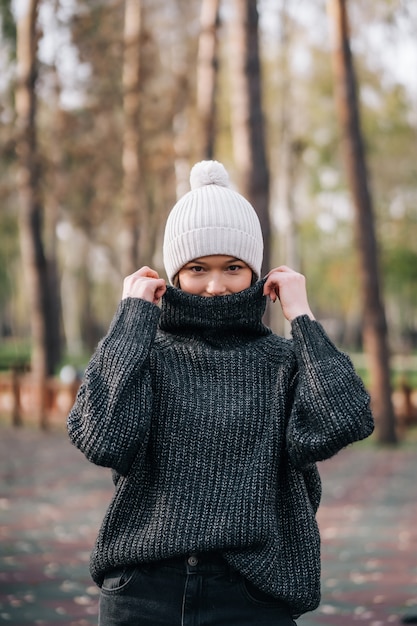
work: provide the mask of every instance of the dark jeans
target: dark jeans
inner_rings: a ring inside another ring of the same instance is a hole
[[[229,567],[225,561],[219,556],[205,554],[161,561],[157,563],[114,570],[106,577],[100,594],[99,617],[99,626],[272,626],[296,626],[285,603],[262,592]]]

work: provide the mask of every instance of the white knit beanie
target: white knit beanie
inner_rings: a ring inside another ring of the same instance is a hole
[[[210,255],[229,255],[245,262],[253,271],[258,279],[260,277],[263,254],[263,239],[259,219],[253,207],[245,198],[230,187],[228,173],[222,164],[216,161],[201,161],[192,168],[190,175],[191,191],[186,194],[175,204],[168,217],[165,229],[163,248],[163,262],[171,285],[175,276],[183,266],[194,259]]]

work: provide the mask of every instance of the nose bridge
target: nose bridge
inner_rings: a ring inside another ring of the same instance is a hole
[[[212,270],[208,278],[207,289],[208,293],[222,293],[225,289],[223,277],[223,273],[218,270]]]

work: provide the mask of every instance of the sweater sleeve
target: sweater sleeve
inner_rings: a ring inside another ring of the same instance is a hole
[[[348,355],[339,351],[329,338],[320,324],[306,316],[297,317],[292,323],[292,333],[298,368],[293,406],[287,430],[287,443],[289,456],[295,466],[302,467],[309,463],[329,458],[351,443],[365,438],[372,433],[374,426],[370,405],[370,398]]]
[[[134,459],[146,443],[150,427],[152,396],[148,363],[150,350],[155,338],[160,311],[158,307],[141,299],[129,298],[121,301],[106,336],[100,342],[87,367],[74,404],[67,420],[68,433],[73,444],[80,449],[91,462],[114,469],[121,474],[125,475]]]

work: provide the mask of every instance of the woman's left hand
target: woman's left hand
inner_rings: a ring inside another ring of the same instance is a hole
[[[305,276],[284,265],[270,271],[267,276],[263,291],[264,295],[269,296],[272,302],[274,302],[279,299],[285,318],[290,321],[301,315],[307,315],[313,320],[315,319],[308,303]]]

